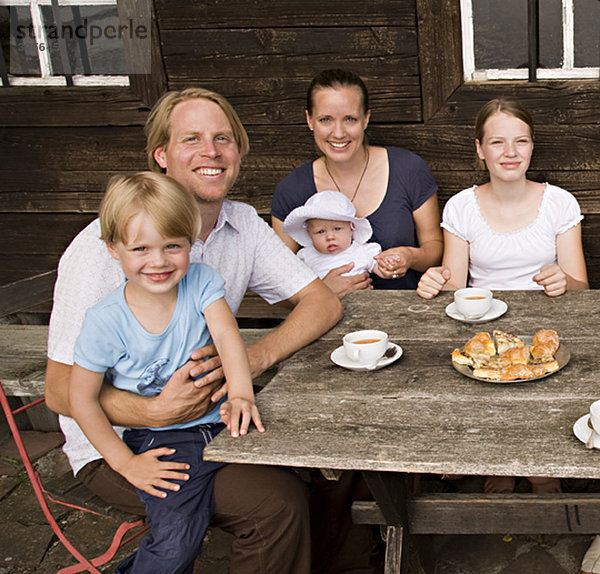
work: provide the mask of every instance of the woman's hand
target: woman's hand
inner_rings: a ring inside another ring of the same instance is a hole
[[[159,488],[176,492],[180,489],[180,485],[170,481],[175,480],[188,480],[189,475],[179,471],[190,469],[187,463],[168,461],[161,461],[159,457],[173,454],[175,449],[163,447],[149,450],[139,455],[132,455],[122,467],[116,470],[137,488],[159,498],[165,498],[168,494]]]
[[[397,247],[386,250],[374,257],[376,264],[373,272],[384,279],[396,279],[404,276],[410,268],[412,263],[411,249],[404,247]]]
[[[343,276],[344,273],[347,273],[353,269],[355,263],[350,263],[331,270],[322,280],[332,292],[337,295],[339,299],[343,298],[346,294],[352,291],[367,289],[372,289],[371,285],[372,281],[368,274],[364,273],[348,276]]]
[[[451,273],[449,268],[441,266],[439,267],[430,267],[422,276],[417,287],[417,293],[422,297],[426,299],[431,299],[437,295],[451,278]]]
[[[259,433],[263,433],[265,430],[260,417],[258,410],[253,401],[242,398],[232,398],[222,404],[220,408],[220,415],[222,421],[230,432],[232,437],[242,436],[246,434],[251,420],[253,421]]]
[[[531,279],[535,282],[543,287],[545,292],[549,296],[557,296],[563,294],[567,289],[567,276],[558,264],[552,264],[554,265],[543,266],[539,272]]]

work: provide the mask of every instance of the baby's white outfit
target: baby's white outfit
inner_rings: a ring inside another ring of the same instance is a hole
[[[354,275],[366,272],[370,273],[375,265],[374,256],[381,252],[381,246],[377,243],[356,243],[354,240],[351,245],[345,250],[339,253],[333,254],[324,254],[319,252],[311,245],[305,247],[299,250],[297,254],[299,258],[303,261],[322,279],[330,270],[352,262],[354,263],[354,268],[349,272],[342,275],[347,276]]]

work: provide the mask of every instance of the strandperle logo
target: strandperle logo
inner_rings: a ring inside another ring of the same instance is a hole
[[[10,11],[10,42],[9,71],[17,77],[36,76],[48,77],[56,75],[126,75],[151,73],[152,49],[151,5],[148,0],[138,0],[134,10],[118,11],[116,5],[88,6],[61,6],[56,11],[45,5],[34,11],[33,6],[11,6]]]
[[[128,23],[124,24],[100,26],[95,24],[88,24],[88,20],[84,19],[82,24],[75,26],[68,24],[64,24],[59,27],[54,24],[45,25],[36,27],[33,24],[16,26],[16,36],[17,40],[23,40],[27,38],[35,41],[36,39],[45,37],[50,45],[50,40],[58,40],[63,39],[67,40],[80,39],[88,40],[91,47],[98,39],[119,40],[124,38],[133,39],[144,40],[148,39],[150,33],[148,27],[143,24],[135,24],[133,20],[129,19]],[[38,48],[43,49],[40,41]]]

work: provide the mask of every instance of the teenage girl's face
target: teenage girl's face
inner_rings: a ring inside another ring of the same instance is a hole
[[[312,219],[307,221],[307,231],[315,248],[319,253],[331,255],[343,252],[351,245],[353,233],[350,222],[321,219]]]
[[[503,181],[513,181],[524,178],[530,163],[533,150],[533,141],[528,124],[513,116],[502,112],[496,112],[488,118],[484,125],[482,141],[476,140],[476,147],[479,158],[485,161],[488,170],[492,179],[496,178]]]
[[[140,212],[131,219],[127,225],[126,230],[127,241],[108,244],[109,251],[114,258],[120,261],[124,273],[128,280],[127,288],[130,294],[141,291],[156,295],[176,292],[178,282],[184,277],[188,270],[190,261],[189,257],[191,246],[189,240],[183,237],[163,237],[156,228],[151,218],[144,212]]]
[[[342,162],[353,158],[354,154],[360,153],[362,158],[362,150],[365,130],[369,122],[370,112],[365,113],[363,109],[361,91],[356,85],[336,88],[319,88],[313,92],[313,108],[311,116],[306,112],[307,123],[313,132],[316,145],[325,156],[332,162]]]

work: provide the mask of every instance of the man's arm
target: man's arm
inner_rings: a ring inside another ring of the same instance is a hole
[[[257,342],[247,347],[248,355],[253,378],[257,376],[276,363],[288,357],[301,348],[307,345],[322,335],[334,326],[342,318],[342,306],[337,296],[325,286],[321,279],[315,279],[287,300],[294,306],[290,314],[279,326]]]
[[[110,421],[114,424],[133,427],[140,426],[160,427],[192,420],[201,416],[214,407],[209,397],[222,385],[222,380],[207,380],[208,385],[198,388],[190,379],[189,372],[193,367],[202,365],[202,370],[220,366],[220,360],[217,356],[205,361],[190,361],[175,372],[165,386],[160,394],[155,397],[146,397],[117,389],[111,385],[103,385],[100,397],[100,403]],[[48,358],[46,368],[45,389],[46,403],[51,410],[67,416],[71,416],[69,405],[69,388],[72,365],[61,363]]]

